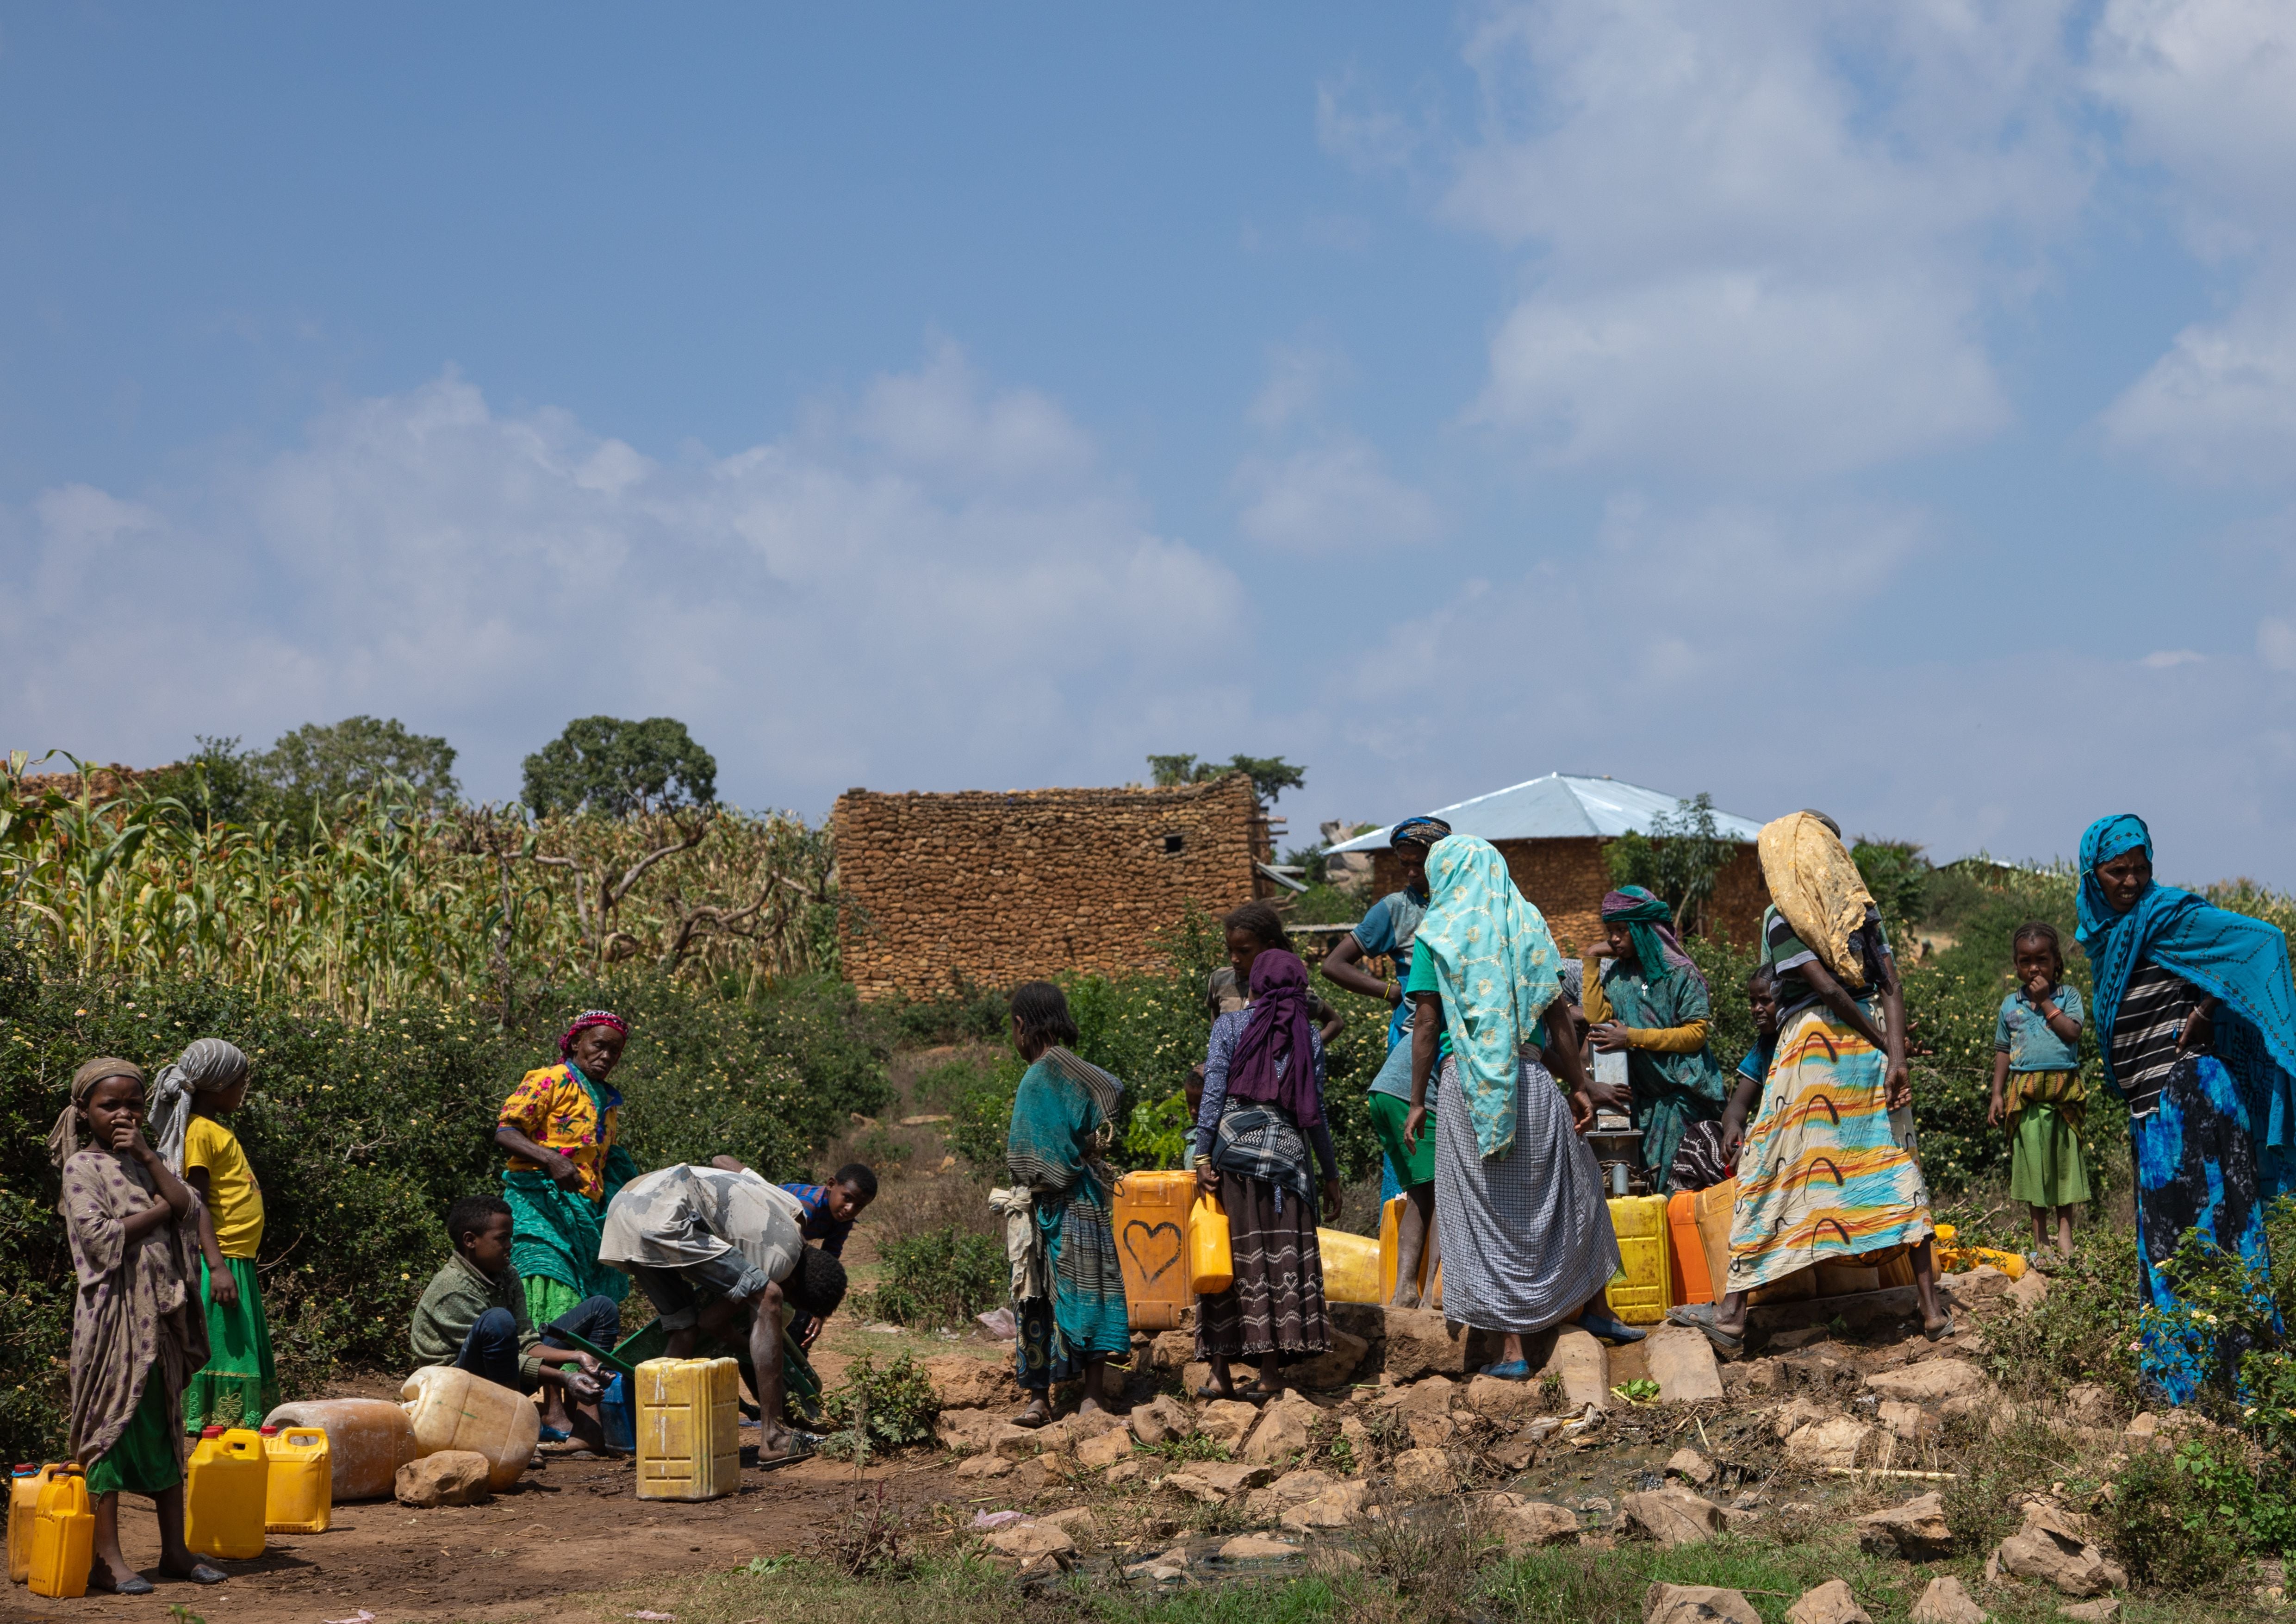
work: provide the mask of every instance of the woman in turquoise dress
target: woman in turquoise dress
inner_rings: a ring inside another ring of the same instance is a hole
[[[1610,966],[1597,976],[1592,957],[1587,962],[1585,1009],[1592,1025],[1588,1035],[1596,1050],[1627,1053],[1632,1120],[1642,1135],[1640,1147],[1655,1193],[1671,1193],[1670,1169],[1684,1134],[1696,1123],[1718,1120],[1729,1094],[1729,1079],[1709,1044],[1711,1008],[1709,986],[1670,929],[1671,909],[1642,886],[1628,886],[1606,894],[1600,909],[1611,956]]]

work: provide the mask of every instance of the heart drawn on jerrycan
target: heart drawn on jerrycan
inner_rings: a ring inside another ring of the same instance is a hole
[[[1151,1223],[1136,1218],[1125,1225],[1121,1241],[1145,1283],[1152,1284],[1178,1263],[1183,1251],[1183,1237],[1179,1225],[1168,1221]],[[1151,1262],[1151,1257],[1160,1254],[1160,1260]],[[1144,1245],[1149,1254],[1144,1256]]]

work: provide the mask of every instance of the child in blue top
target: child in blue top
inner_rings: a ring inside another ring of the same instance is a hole
[[[785,1183],[780,1187],[797,1198],[801,1210],[800,1235],[806,1241],[816,1243],[826,1254],[841,1259],[841,1250],[857,1220],[877,1194],[878,1182],[873,1169],[855,1161],[843,1166],[824,1184]],[[793,1315],[790,1331],[801,1347],[811,1348],[824,1322],[798,1309]]]
[[[2085,1012],[2078,990],[2065,982],[2059,933],[2046,923],[2034,921],[2019,927],[2011,942],[2019,987],[2004,999],[1997,1022],[1995,1065],[1988,1122],[2008,1125],[2012,1140],[2011,1197],[2030,1206],[2037,1253],[2048,1247],[2047,1218],[2055,1213],[2057,1251],[2070,1257],[2073,1237],[2072,1208],[2091,1197],[2078,1134],[2085,1113],[2085,1086],[2079,1071],[2079,1046]]]

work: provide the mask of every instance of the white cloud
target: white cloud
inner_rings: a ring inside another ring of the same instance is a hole
[[[2188,478],[2286,482],[2296,471],[2296,185],[2287,157],[2296,146],[2296,12],[2268,0],[2112,0],[2095,29],[2091,83],[2097,95],[2120,116],[2130,156],[2160,170],[2165,203],[2198,254],[2235,267],[2241,278],[2232,308],[2218,319],[2191,324],[2104,414],[2104,427],[2114,442],[2144,451]]]
[[[1487,105],[1480,141],[1459,154],[1447,209],[1455,219],[1529,250],[1528,287],[1494,340],[1481,416],[1519,431],[1556,461],[1682,466],[1735,480],[1798,480],[1876,463],[1996,431],[2010,414],[1979,328],[1987,311],[2022,286],[2030,250],[2079,209],[2087,177],[2064,127],[2061,4],[1980,5],[1945,0],[1906,7],[1513,4],[1494,9],[1469,47]]]
[[[1239,469],[1234,482],[1244,501],[1238,522],[1246,536],[1267,545],[1306,553],[1360,551],[1431,539],[1441,528],[1438,510],[1430,497],[1389,475],[1377,451],[1353,438],[1341,438],[1286,456],[1247,458]]]
[[[2186,649],[2156,651],[2143,656],[2138,663],[2149,669],[2162,670],[2202,661],[2206,657],[2197,652]]]
[[[916,371],[880,380],[849,406],[818,405],[797,433],[726,456],[659,463],[554,411],[503,415],[452,374],[404,395],[360,401],[319,417],[302,447],[218,478],[195,500],[136,505],[82,487],[53,491],[0,531],[0,623],[12,652],[0,697],[16,746],[64,745],[147,762],[186,749],[193,732],[273,730],[365,709],[397,714],[465,748],[474,792],[514,793],[517,759],[581,714],[679,715],[718,753],[728,793],[821,807],[849,783],[950,786],[1129,777],[1174,714],[1234,704],[1210,657],[1244,619],[1242,592],[1227,570],[1147,528],[1137,502],[1058,405],[1027,390],[990,389],[945,346]]]

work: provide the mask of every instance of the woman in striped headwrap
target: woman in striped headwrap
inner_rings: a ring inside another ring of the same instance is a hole
[[[1642,1132],[1640,1149],[1655,1193],[1670,1193],[1670,1169],[1683,1136],[1694,1124],[1718,1119],[1728,1093],[1728,1079],[1707,1041],[1712,1012],[1707,980],[1675,938],[1669,906],[1641,886],[1627,886],[1606,894],[1600,907],[1610,953],[1608,969],[1599,968],[1595,954],[1586,956],[1583,983],[1590,1039],[1598,1051],[1627,1053],[1633,1124]]]

